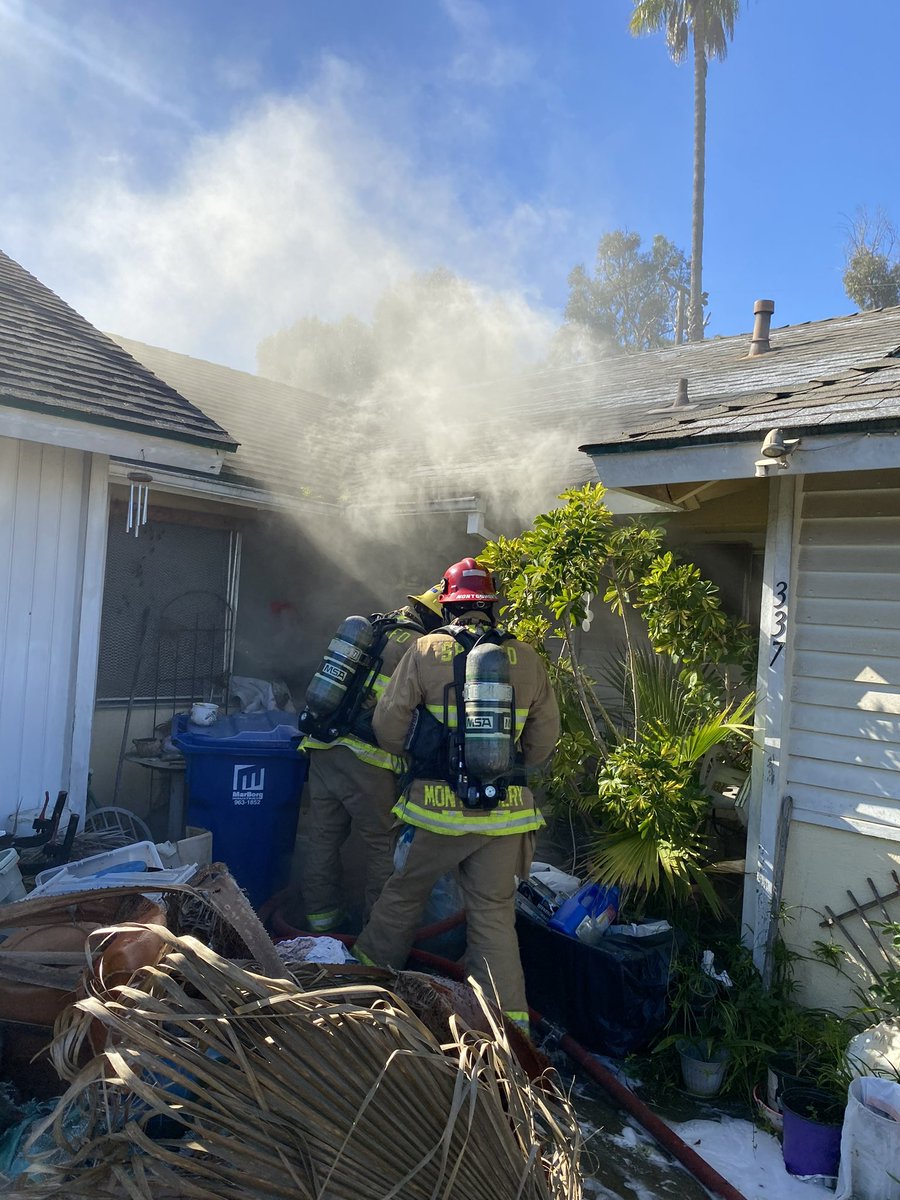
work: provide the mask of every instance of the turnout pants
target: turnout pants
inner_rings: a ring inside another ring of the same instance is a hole
[[[484,989],[488,998],[498,998],[501,1009],[515,1019],[527,1018],[525,987],[515,930],[515,876],[528,877],[535,840],[534,832],[487,836],[482,834],[444,835],[416,827],[405,866],[392,874],[372,911],[370,919],[356,943],[354,953],[363,960],[402,969],[406,963],[426,902],[437,879],[457,867],[467,918],[467,947],[465,963],[468,972]]]
[[[335,927],[343,913],[341,847],[349,835],[352,823],[365,845],[365,909],[367,915],[393,870],[393,849],[396,820],[391,811],[396,799],[396,781],[393,772],[362,761],[348,747],[339,745],[327,750],[311,750],[309,773],[309,811],[307,821],[307,846],[302,887],[308,921],[314,930]]]

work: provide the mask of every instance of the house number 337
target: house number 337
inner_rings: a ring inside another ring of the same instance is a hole
[[[773,620],[773,630],[771,638],[771,653],[769,667],[773,667],[785,647],[785,635],[787,627],[787,600],[788,590],[786,582],[780,581],[775,584],[774,591]]]

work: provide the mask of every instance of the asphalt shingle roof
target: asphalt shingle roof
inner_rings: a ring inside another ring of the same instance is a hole
[[[772,329],[770,353],[749,359],[750,333],[639,354],[613,354],[588,364],[543,370],[474,387],[458,398],[461,410],[478,418],[458,424],[472,436],[456,440],[448,458],[438,438],[440,470],[435,470],[434,446],[411,429],[408,447],[393,427],[383,452],[404,466],[393,481],[397,497],[419,492],[437,497],[483,492],[486,462],[494,475],[502,475],[507,457],[496,452],[512,435],[516,446],[507,462],[513,474],[538,463],[563,487],[597,477],[591,458],[577,449],[586,443],[610,453],[665,440],[727,440],[781,425],[789,431],[800,423],[836,425],[843,421],[890,422],[900,413],[894,384],[900,385],[900,350],[900,312],[897,308]],[[224,464],[221,478],[253,484],[277,496],[337,501],[372,469],[367,455],[359,452],[359,422],[352,406],[266,379],[118,337],[121,346],[240,438],[241,448]],[[687,379],[690,407],[672,410],[681,377]]]
[[[718,403],[701,404],[692,409],[683,409],[657,425],[631,433],[604,448],[623,451],[648,446],[672,446],[689,442],[695,445],[758,438],[760,433],[775,427],[797,432],[900,428],[900,359],[888,357],[877,363],[853,368],[831,380],[823,379],[793,391],[784,391],[757,396],[737,397]]]
[[[294,500],[305,498],[335,501],[343,488],[347,445],[335,430],[337,423],[330,419],[341,407],[340,402],[259,376],[139,342],[114,334],[115,341],[154,373],[227,428],[239,439],[239,449],[225,460],[219,478],[259,488],[269,494]]]
[[[45,413],[93,424],[149,432],[156,436],[229,450],[236,444],[228,432],[92,325],[12,259],[0,252],[0,405]]]
[[[787,392],[815,392],[813,381],[834,378],[870,363],[892,363],[886,356],[900,350],[900,307],[772,329],[770,353],[749,358],[750,333],[640,353],[613,352],[590,363],[532,371],[515,379],[497,380],[468,389],[459,399],[461,407],[479,415],[470,452],[452,472],[442,467],[444,485],[477,492],[487,464],[497,471],[497,435],[514,438],[510,461],[536,456],[535,448],[545,447],[544,458],[553,455],[553,472],[560,488],[598,478],[593,463],[579,448],[599,446],[608,452],[631,448],[638,439],[655,436],[656,427],[677,428],[681,437],[695,437],[700,426],[681,426],[679,421],[700,420],[699,415],[764,403]],[[670,412],[681,378],[687,379],[690,408]],[[760,410],[760,423],[767,429],[781,422]],[[810,399],[810,413],[827,398]]]
[[[654,353],[654,362],[643,363],[648,354],[631,358],[633,378],[618,377],[625,394],[623,421],[596,432],[596,423],[585,418],[580,439],[583,447],[614,452],[645,444],[719,442],[752,435],[775,426],[796,429],[825,424],[830,428],[890,423],[900,418],[900,360],[900,307],[775,329],[771,333],[772,352],[746,359],[749,335],[712,340]],[[673,408],[679,377],[687,378],[689,407]],[[609,382],[600,395],[609,397]]]

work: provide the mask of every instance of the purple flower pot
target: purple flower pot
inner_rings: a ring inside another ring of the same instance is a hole
[[[783,1118],[783,1154],[786,1170],[791,1174],[801,1176],[836,1176],[839,1162],[843,1113],[842,1105],[827,1093],[815,1088],[793,1088],[785,1090],[782,1096]]]

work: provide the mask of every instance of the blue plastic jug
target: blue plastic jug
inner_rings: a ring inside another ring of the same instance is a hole
[[[548,927],[573,937],[577,937],[577,931],[584,921],[598,922],[606,915],[608,919],[607,924],[611,924],[618,912],[619,892],[615,886],[609,888],[597,883],[591,883],[583,886],[563,903],[558,910],[548,921]]]

